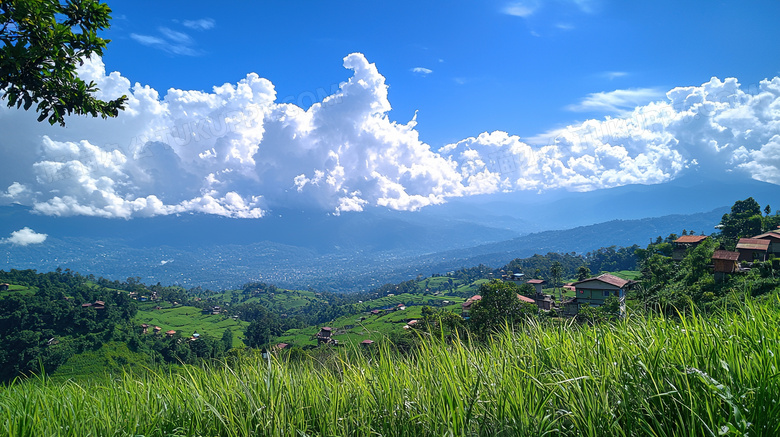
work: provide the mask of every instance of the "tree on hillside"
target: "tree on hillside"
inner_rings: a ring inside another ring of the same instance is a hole
[[[104,47],[110,41],[97,36],[98,31],[108,28],[111,10],[107,5],[95,0],[3,0],[0,4],[0,88],[9,107],[22,107],[27,110],[37,103],[38,121],[48,120],[50,124],[65,125],[64,117],[71,114],[107,117],[116,117],[127,101],[126,96],[107,102],[93,97],[98,90],[94,82],[86,83],[76,75],[76,67],[93,54],[102,56]]]
[[[578,269],[577,274],[577,279],[578,281],[582,281],[589,278],[591,276],[591,272],[589,268],[587,266],[583,265]]]
[[[510,326],[524,320],[538,312],[536,305],[521,301],[517,296],[529,292],[522,289],[515,284],[495,279],[481,285],[478,292],[482,299],[473,304],[470,312],[469,327],[476,335],[484,339],[492,333],[506,325]],[[531,288],[526,283],[526,287]]]
[[[224,350],[227,351],[231,349],[233,344],[233,335],[231,330],[226,328],[221,339],[221,341],[224,347]]]
[[[749,237],[761,233],[763,225],[763,219],[761,213],[761,206],[751,197],[744,200],[737,200],[731,208],[731,212],[723,215],[720,223],[721,235],[728,240],[734,241],[743,237]]]
[[[558,285],[560,284],[563,272],[562,266],[560,262],[556,261],[551,265],[550,271],[550,275],[552,282],[553,287],[557,289]]]

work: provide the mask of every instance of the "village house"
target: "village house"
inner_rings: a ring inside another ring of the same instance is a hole
[[[768,255],[773,255],[780,258],[780,229],[776,230],[770,231],[752,238],[760,240],[766,240],[770,242],[768,249]]]
[[[526,281],[526,283],[533,286],[537,295],[541,295],[542,293],[542,288],[545,283],[546,285],[546,281],[541,279],[533,279]]]
[[[176,333],[176,331],[174,330],[170,330],[166,332],[166,336],[171,337],[173,337]]]
[[[333,331],[331,327],[322,327],[320,331],[315,335],[318,345],[325,344],[332,344],[337,345],[338,341],[333,338]]]
[[[508,277],[510,278],[509,279],[513,281],[522,281],[525,275],[522,273],[514,273]]]
[[[0,283],[0,291],[8,291],[10,287],[10,284],[6,283],[2,283],[1,285]]]
[[[738,242],[736,248],[740,255],[739,257],[739,261],[753,262],[758,261],[766,261],[771,240],[767,239],[745,238],[741,238]]]
[[[725,275],[734,273],[739,271],[738,260],[740,256],[740,252],[735,252],[723,250],[716,250],[712,255],[714,276],[716,281],[722,281],[725,277]]]
[[[674,247],[672,258],[675,261],[680,261],[684,258],[686,253],[688,249],[693,248],[697,246],[706,239],[709,237],[707,236],[684,235],[677,239],[673,241]]]
[[[563,302],[564,306],[564,313],[568,315],[574,315],[578,314],[581,306],[587,304],[591,307],[597,307],[602,306],[607,298],[614,296],[618,298],[621,308],[621,313],[625,302],[625,294],[628,288],[635,282],[627,280],[608,274],[602,274],[602,275],[573,283],[572,285],[575,289],[576,297]]]
[[[546,281],[541,279],[533,279],[526,281],[526,283],[533,286],[535,290],[535,295],[534,299],[539,309],[546,310],[551,310],[554,303],[552,297],[548,295],[543,294],[542,289],[543,285],[546,284]]]

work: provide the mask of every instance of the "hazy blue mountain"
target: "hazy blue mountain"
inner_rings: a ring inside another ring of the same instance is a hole
[[[248,281],[260,280],[288,287],[313,287],[344,291],[369,288],[386,283],[480,264],[499,266],[514,258],[555,251],[584,253],[605,246],[645,245],[652,239],[685,230],[710,234],[733,201],[753,196],[763,205],[780,206],[777,186],[756,181],[735,179],[710,180],[690,177],[661,185],[623,187],[584,193],[553,192],[540,195],[533,193],[505,193],[455,200],[416,212],[402,212],[376,208],[340,216],[289,210],[276,210],[263,219],[247,220],[195,214],[127,220],[75,217],[60,218],[35,215],[22,206],[0,207],[0,237],[27,226],[50,237],[42,244],[25,246],[1,245],[0,269],[27,268],[46,270],[62,267],[117,279],[138,276],[147,282],[178,283],[187,286],[200,285],[215,288],[236,286]]]

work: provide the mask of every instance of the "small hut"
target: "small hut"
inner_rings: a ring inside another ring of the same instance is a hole
[[[321,329],[315,336],[319,345],[324,344],[332,344],[330,343],[336,344],[336,342],[332,336],[333,332],[331,327],[326,326],[321,328]]]
[[[714,274],[717,281],[723,280],[727,274],[732,274],[739,271],[738,260],[740,256],[740,252],[734,252],[723,250],[716,250],[712,257]]]

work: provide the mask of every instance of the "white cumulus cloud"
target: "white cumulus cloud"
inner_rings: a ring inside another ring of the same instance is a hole
[[[79,71],[81,76],[98,84],[101,98],[129,95],[128,109],[112,120],[70,116],[67,129],[36,123],[35,114],[0,105],[0,153],[14,163],[0,174],[0,204],[21,203],[39,213],[58,216],[83,215],[125,219],[169,214],[200,213],[256,219],[276,208],[309,209],[337,214],[358,212],[374,206],[413,211],[451,198],[503,191],[562,189],[584,191],[634,184],[663,183],[693,169],[710,172],[736,171],[763,181],[780,184],[780,78],[762,81],[759,85],[744,90],[735,79],[713,79],[699,86],[679,87],[657,97],[656,92],[608,93],[592,100],[620,110],[618,116],[583,121],[527,141],[503,131],[486,132],[435,149],[420,139],[416,118],[402,123],[389,118],[391,106],[384,76],[362,54],[353,53],[342,60],[350,76],[321,101],[306,108],[278,101],[274,84],[252,72],[239,82],[220,85],[206,91],[170,89],[163,95],[116,72],[107,73],[100,59],[89,60]],[[652,96],[652,103],[635,103]]]
[[[31,229],[27,227],[13,232],[12,232],[10,237],[4,240],[5,243],[9,243],[14,245],[25,246],[32,244],[41,244],[46,240],[48,236],[47,234],[37,233]]]

